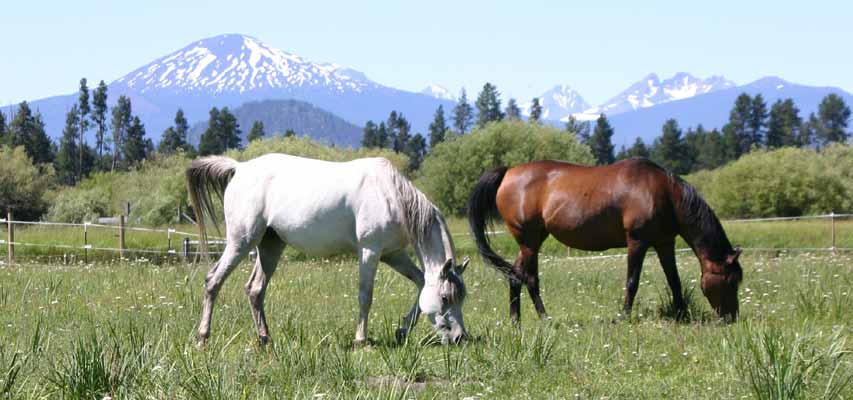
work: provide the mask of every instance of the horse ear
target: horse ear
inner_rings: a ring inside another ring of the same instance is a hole
[[[440,274],[440,278],[445,278],[449,275],[448,274],[453,266],[453,261],[452,259],[448,259],[443,266],[441,271]]]
[[[456,271],[459,275],[463,274],[468,265],[470,261],[470,257],[466,257],[461,265],[457,266]]]
[[[742,252],[742,248],[740,246],[736,246],[734,252],[734,254],[728,256],[726,262],[727,260],[727,264],[731,265],[737,261]]]

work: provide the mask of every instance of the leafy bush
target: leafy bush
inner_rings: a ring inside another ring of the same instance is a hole
[[[510,166],[541,159],[555,159],[584,164],[593,164],[594,160],[588,147],[580,143],[573,134],[564,132],[552,127],[536,124],[530,124],[519,121],[507,121],[488,125],[467,135],[453,137],[435,147],[425,160],[419,174],[420,178],[416,182],[445,213],[460,214],[464,211],[468,196],[482,173],[497,166]]]
[[[12,206],[15,219],[24,220],[31,220],[38,219],[48,206],[44,195],[53,179],[54,173],[53,167],[47,164],[33,165],[32,161],[26,153],[23,147],[9,148],[11,147],[0,147],[0,205],[5,216],[5,207]]]
[[[704,171],[685,177],[695,185],[719,215],[725,217],[753,217],[794,216],[823,213],[849,211],[853,205],[851,198],[853,194],[853,150],[848,146],[839,145],[830,147],[819,152],[811,149],[785,148],[773,151],[759,151],[751,153],[734,162],[713,171]]]

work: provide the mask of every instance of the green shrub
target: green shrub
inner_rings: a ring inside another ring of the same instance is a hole
[[[851,196],[853,192],[853,153],[849,146],[834,146],[819,152],[811,149],[785,148],[773,151],[757,151],[744,156],[738,160],[713,171],[704,171],[685,177],[688,181],[695,185],[720,216],[745,218],[752,217],[795,216],[851,210]]]
[[[416,184],[447,214],[460,214],[464,211],[468,196],[481,175],[486,171],[497,166],[511,166],[535,160],[548,159],[562,160],[584,164],[593,164],[594,160],[588,147],[580,143],[573,135],[545,125],[530,124],[519,121],[508,121],[490,124],[467,135],[453,137],[435,147],[424,161]]]
[[[47,208],[45,194],[50,184],[53,180],[54,172],[53,167],[47,164],[34,165],[26,153],[23,147],[12,148],[4,146],[0,148],[0,204],[5,218],[5,207],[12,206],[15,220],[31,220],[38,219]]]

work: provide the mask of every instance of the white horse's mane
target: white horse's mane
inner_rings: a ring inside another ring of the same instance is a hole
[[[387,172],[380,177],[387,179],[385,183],[389,186],[387,192],[395,195],[399,207],[403,214],[405,226],[413,245],[419,249],[428,241],[430,232],[434,224],[438,224],[441,232],[445,253],[451,258],[455,258],[455,250],[446,223],[437,207],[420,191],[387,161],[384,165]]]

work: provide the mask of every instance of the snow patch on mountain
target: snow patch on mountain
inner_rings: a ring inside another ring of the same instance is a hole
[[[456,101],[456,97],[447,89],[439,85],[435,84],[430,84],[419,93],[430,96],[439,99],[443,100]]]
[[[599,114],[614,115],[675,101],[687,99],[695,96],[735,87],[735,83],[720,76],[713,76],[703,79],[698,78],[688,73],[680,72],[668,79],[662,80],[654,73],[648,75],[608,101],[597,107],[591,108],[575,115],[576,119],[592,119],[597,118]]]
[[[566,118],[570,115],[581,112],[591,107],[591,105],[585,101],[578,91],[572,88],[568,85],[557,85],[539,96],[539,102],[542,107],[542,119],[561,119]],[[529,116],[532,105],[532,100],[521,105],[523,115]]]
[[[261,89],[283,89],[308,86],[320,86],[333,91],[351,91],[360,92],[368,86],[376,86],[364,74],[336,64],[320,64],[307,61],[298,56],[267,45],[256,38],[243,35],[227,34],[200,40],[138,69],[117,80],[141,93],[161,90],[184,92],[242,93]]]

